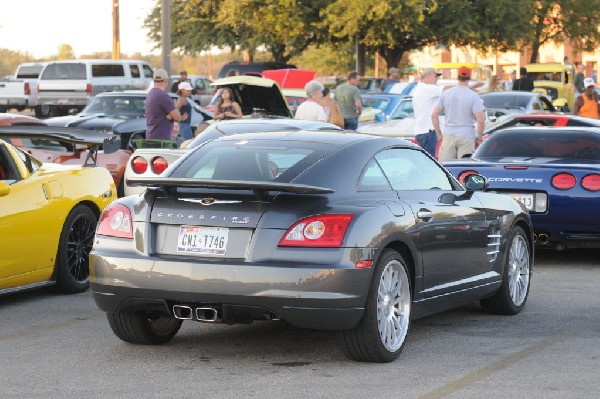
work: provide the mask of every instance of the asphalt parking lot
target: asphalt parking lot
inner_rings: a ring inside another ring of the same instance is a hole
[[[171,344],[154,347],[129,345],[120,341],[113,335],[103,314],[96,308],[89,291],[79,295],[60,295],[47,290],[33,291],[0,298],[0,385],[2,398],[164,398],[168,397],[255,398],[297,398],[301,397],[334,398],[386,397],[413,398],[597,398],[600,391],[600,250],[558,252],[538,251],[528,305],[520,315],[504,317],[484,314],[477,304],[414,321],[404,351],[396,362],[385,364],[358,363],[347,360],[338,349],[333,332],[295,329],[282,322],[258,322],[251,325],[212,325],[186,322]]]

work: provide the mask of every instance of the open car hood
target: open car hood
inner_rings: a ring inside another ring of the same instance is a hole
[[[286,100],[277,82],[273,80],[251,76],[232,76],[214,81],[211,85],[220,88],[227,87],[231,88],[234,94],[234,100],[240,104],[243,116],[256,114],[266,116],[293,117]],[[220,97],[220,92],[217,92],[211,101],[211,105],[216,105]]]

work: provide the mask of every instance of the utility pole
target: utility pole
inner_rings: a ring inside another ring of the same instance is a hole
[[[112,14],[113,28],[113,34],[112,55],[112,59],[120,59],[120,43],[119,20],[119,0],[112,0],[112,6],[113,10]]]
[[[162,47],[162,68],[166,71],[169,76],[171,75],[171,36],[170,13],[170,0],[162,0],[161,15],[161,25]]]

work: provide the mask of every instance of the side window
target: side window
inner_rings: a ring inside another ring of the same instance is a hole
[[[130,64],[130,68],[131,76],[134,78],[140,78],[140,70],[138,65],[134,64]]]
[[[121,77],[125,76],[124,66],[121,64],[92,64],[92,77]]]
[[[153,71],[151,67],[147,64],[143,64],[143,73],[144,77],[148,78],[152,78],[153,76]]]
[[[404,148],[397,148],[383,151],[375,157],[380,166],[391,185],[394,190],[452,190],[453,186],[449,177],[442,167],[418,149]]]
[[[195,82],[195,88],[197,89],[204,90],[206,87],[204,81],[201,79],[197,79]]]
[[[358,181],[357,188],[358,191],[389,191],[392,189],[381,168],[377,161],[373,158],[368,164]]]

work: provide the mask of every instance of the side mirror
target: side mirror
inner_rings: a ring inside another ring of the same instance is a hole
[[[468,191],[483,191],[487,189],[489,184],[488,180],[484,176],[477,174],[471,174],[467,176],[464,184]]]
[[[11,190],[11,188],[9,184],[5,181],[0,181],[0,197],[3,197],[9,194]]]

